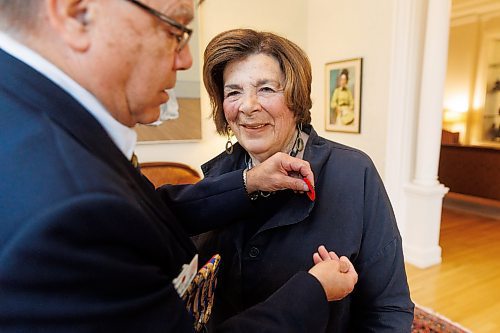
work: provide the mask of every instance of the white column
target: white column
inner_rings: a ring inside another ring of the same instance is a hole
[[[417,107],[419,95],[421,72],[421,59],[423,52],[423,38],[426,9],[422,0],[399,0],[394,3],[394,22],[392,28],[392,47],[390,65],[390,77],[387,132],[386,145],[386,160],[384,178],[385,185],[394,208],[394,211],[403,242],[406,238],[406,197],[404,186],[410,182],[413,176],[415,145],[413,141],[416,137]]]
[[[439,159],[442,124],[443,94],[446,75],[450,13],[451,0],[429,0],[423,63],[422,80],[419,111],[418,134],[416,164],[415,183],[422,185],[438,185],[437,174]]]
[[[443,95],[446,71],[451,0],[429,0],[428,5],[426,30],[419,107],[417,137],[417,146],[415,164],[415,176],[411,183],[404,188],[408,196],[405,253],[407,261],[419,267],[427,267],[441,262],[441,249],[439,245],[439,236],[443,195],[449,190],[437,181],[441,136]]]

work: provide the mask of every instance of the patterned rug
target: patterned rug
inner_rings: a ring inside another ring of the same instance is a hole
[[[471,333],[471,331],[466,329],[458,324],[453,322],[447,318],[434,312],[431,310],[421,306],[415,305],[414,319],[412,327],[412,333]]]

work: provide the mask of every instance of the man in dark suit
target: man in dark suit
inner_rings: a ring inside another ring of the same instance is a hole
[[[184,264],[189,263],[195,254],[195,248],[187,236],[229,223],[252,208],[246,191],[272,191],[285,188],[304,191],[304,181],[288,176],[288,172],[298,172],[313,181],[312,173],[307,163],[281,153],[248,172],[244,183],[242,170],[182,188],[162,188],[160,196],[130,163],[136,139],[132,127],[137,123],[150,123],[158,117],[159,106],[169,98],[163,90],[174,86],[176,71],[189,68],[192,61],[187,44],[191,31],[185,26],[193,18],[192,0],[150,0],[145,4],[130,0],[0,0],[0,153],[2,157],[0,191],[0,332],[192,332],[192,320],[172,283]],[[326,325],[329,300],[341,299],[351,291],[358,277],[349,262],[321,248],[310,271],[297,273],[285,286],[264,302],[228,320],[219,329],[223,331],[259,332],[264,331],[284,332],[321,331]]]

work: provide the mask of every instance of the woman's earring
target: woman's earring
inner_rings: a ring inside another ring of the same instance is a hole
[[[297,124],[297,131],[298,129],[297,137],[296,146],[297,144],[296,150],[297,148],[297,152],[301,152],[304,148],[304,142],[301,136],[302,130],[302,123],[298,123],[300,124]]]
[[[231,140],[232,132],[230,128],[228,128],[228,139],[225,146],[225,150],[228,155],[231,155],[233,152],[233,144]]]

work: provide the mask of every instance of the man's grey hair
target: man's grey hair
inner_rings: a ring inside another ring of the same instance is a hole
[[[33,30],[39,22],[40,7],[44,3],[40,0],[0,0],[0,30],[8,32],[17,32],[24,31],[24,32]]]

